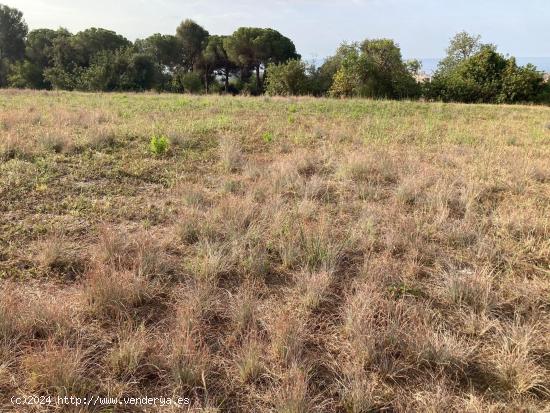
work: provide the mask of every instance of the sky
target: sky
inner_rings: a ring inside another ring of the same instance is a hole
[[[262,0],[5,0],[0,1],[21,10],[30,29],[64,27],[74,32],[91,27],[102,27],[113,30],[132,40],[145,37],[154,33],[172,34],[181,20],[188,18],[195,20],[213,34],[230,34],[239,26],[272,27],[293,40],[300,54],[308,60],[321,60],[331,55],[342,41],[356,41],[368,38],[392,38],[400,44],[405,58],[435,58],[443,56],[450,38],[461,30],[482,35],[483,41],[497,44],[500,52],[520,57],[550,57],[550,0]]]

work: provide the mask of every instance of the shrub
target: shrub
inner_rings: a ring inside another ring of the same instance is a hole
[[[197,73],[193,72],[189,72],[182,76],[181,81],[184,91],[188,93],[196,94],[202,92],[203,88],[202,82],[200,77]]]
[[[339,66],[333,77],[333,83],[329,92],[334,97],[352,97],[357,96],[362,97],[400,99],[418,97],[420,93],[420,87],[413,77],[407,64],[403,61],[399,46],[389,39],[376,39],[372,40],[365,40],[362,44],[342,45],[340,49]]]
[[[427,98],[470,103],[508,103],[540,101],[544,91],[543,75],[532,65],[519,68],[514,57],[508,58],[496,52],[493,46],[484,46],[478,53],[458,63],[449,69],[438,71],[431,82],[426,87],[425,93]]]
[[[149,148],[152,153],[156,155],[161,155],[166,154],[169,148],[169,143],[168,139],[164,136],[160,135],[154,135],[151,139]]]
[[[266,143],[271,143],[274,139],[274,135],[272,132],[266,131],[262,136],[262,140]]]
[[[306,73],[306,64],[300,60],[289,60],[288,62],[279,64],[270,64],[267,69],[266,78],[266,93],[269,95],[279,95],[286,96],[301,95],[308,92],[308,79]]]

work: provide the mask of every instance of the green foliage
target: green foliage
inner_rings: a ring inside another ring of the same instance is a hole
[[[451,69],[437,72],[432,81],[426,88],[426,97],[434,99],[440,99],[444,101],[456,101],[468,103],[510,103],[539,101],[544,90],[543,75],[532,66],[518,67],[514,58],[506,58],[495,51],[492,46],[482,47],[478,53],[461,61]]]
[[[25,38],[28,31],[28,27],[23,19],[23,15],[19,10],[0,4],[0,87],[5,87],[8,83],[8,75],[12,68],[10,67],[12,63],[23,58],[25,49]]]
[[[82,81],[81,85],[83,89],[95,91],[105,91],[128,90],[141,91],[150,89],[153,85],[156,78],[156,68],[153,62],[148,55],[138,54],[134,53],[132,49],[125,49],[113,52],[105,51],[98,54],[91,65],[82,76]]]
[[[416,97],[420,94],[420,88],[412,76],[408,66],[403,61],[399,47],[392,40],[384,39],[366,40],[361,44],[342,45],[337,60],[339,66],[333,78],[330,94],[336,97],[349,97],[356,96],[376,98],[391,98],[396,99]]]
[[[541,103],[545,104],[550,105],[550,82],[546,82],[542,87],[540,92],[537,96],[535,102],[537,103]],[[550,129],[550,127],[547,128]]]
[[[290,59],[299,59],[294,43],[289,39],[277,31],[272,29],[267,29],[246,27],[242,27],[224,40],[224,47],[231,62],[238,66],[255,72],[256,76],[256,84],[259,93],[262,90],[263,84],[260,73],[262,67],[265,68],[270,64],[278,64],[286,61]]]
[[[416,59],[411,59],[413,60],[407,60],[405,63],[406,68],[409,73],[413,76],[419,75],[422,68],[422,62]]]
[[[356,47],[351,46],[341,60],[339,67],[334,75],[332,85],[329,92],[332,97],[350,97],[359,94],[362,81],[362,73],[365,69],[365,62],[362,60]]]
[[[104,79],[107,77],[114,78],[120,73],[105,74],[106,67],[119,68],[123,59],[122,54],[117,56],[117,51],[130,48],[131,44],[128,40],[112,31],[98,28],[91,28],[78,33],[74,36],[64,30],[60,30],[52,44],[52,56],[53,66],[44,71],[44,79],[57,89],[106,90],[120,90],[124,88],[113,86],[113,81]],[[113,62],[108,61],[112,58]]]
[[[464,31],[458,33],[451,39],[450,44],[446,51],[447,53],[446,57],[441,61],[438,68],[438,72],[446,72],[452,70],[460,63],[481,51],[482,47],[486,46],[489,47],[494,47],[490,45],[483,45],[481,42],[481,36],[477,35],[472,35]]]
[[[181,78],[181,83],[184,92],[195,94],[203,92],[203,88],[202,81],[200,75],[195,72],[189,72],[184,74]]]
[[[0,58],[0,87],[7,85],[8,81],[8,75],[11,69],[10,64],[7,58]]]
[[[187,18],[178,27],[175,35],[156,34],[133,43],[115,32],[100,28],[90,28],[74,35],[65,29],[37,29],[29,33],[21,12],[0,4],[0,87],[97,91],[140,91],[151,90],[194,93],[228,93],[250,95],[262,94],[287,96],[302,95],[399,99],[424,97],[435,100],[468,102],[503,103],[527,102],[550,103],[550,84],[544,83],[542,75],[534,66],[518,67],[514,58],[506,58],[497,52],[495,45],[483,44],[480,37],[461,32],[453,38],[432,81],[420,84],[415,80],[421,69],[420,61],[403,61],[400,48],[392,39],[366,39],[361,43],[342,44],[319,68],[301,61],[292,41],[277,31],[269,28],[240,27],[230,36],[210,35],[202,26]],[[288,122],[293,123],[296,119],[289,115]]]
[[[182,65],[188,70],[193,70],[199,59],[207,43],[209,35],[208,31],[207,31],[195,22],[193,20],[187,19],[179,25],[176,31],[176,36],[182,51]]]
[[[344,42],[337,50],[335,55],[327,58],[323,64],[318,69],[310,68],[310,85],[313,95],[320,96],[328,94],[333,84],[334,77],[342,65],[342,62],[348,54],[356,45],[349,45]]]
[[[10,87],[40,89],[52,89],[52,84],[45,76],[48,69],[51,69],[54,63],[54,43],[57,37],[65,36],[67,33],[63,28],[56,31],[48,29],[38,29],[30,32],[27,37],[24,60],[21,60],[12,65],[8,79]]]
[[[227,36],[218,36],[214,35],[209,37],[208,42],[202,56],[202,69],[208,73],[213,72],[217,75],[222,77],[224,85],[224,91],[229,92],[229,84],[231,75],[238,69],[235,63],[230,60],[226,49],[225,48],[224,43]]]
[[[26,60],[17,62],[11,66],[8,77],[8,83],[11,87],[41,89],[45,88],[42,69],[36,65]]]
[[[150,141],[149,148],[152,153],[156,155],[163,155],[167,153],[169,148],[169,141],[165,136],[159,135],[153,135]]]
[[[506,68],[503,73],[502,85],[498,99],[500,103],[513,102],[521,102],[540,101],[545,91],[545,85],[543,81],[542,73],[538,71],[533,65],[528,65],[524,67],[518,67],[514,58],[509,58]]]
[[[134,46],[139,53],[146,54],[152,57],[156,63],[160,66],[172,69],[176,67],[181,62],[183,58],[179,40],[176,36],[170,35],[164,35],[157,33],[147,38],[136,40]]]
[[[7,59],[10,61],[14,61],[23,58],[25,49],[25,38],[29,29],[23,18],[23,14],[19,10],[0,4],[0,59]]]
[[[266,93],[270,95],[275,95],[290,96],[306,94],[308,91],[308,78],[306,72],[307,68],[305,63],[299,60],[292,59],[285,63],[268,65],[265,83],[266,83]]]
[[[109,51],[114,52],[120,49],[132,46],[131,42],[122,36],[113,31],[100,28],[91,28],[78,33],[70,39],[70,45],[78,58],[80,66],[87,67],[91,64],[93,60],[100,52]]]
[[[268,131],[266,131],[262,136],[262,140],[266,143],[271,143],[274,139],[274,135],[272,132]]]

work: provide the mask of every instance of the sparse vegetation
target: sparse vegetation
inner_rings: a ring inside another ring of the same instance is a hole
[[[550,258],[550,131],[548,107],[472,105],[415,102],[263,97],[256,98],[138,94],[96,94],[3,90],[0,97],[0,411],[27,412],[10,404],[10,395],[188,396],[197,411],[236,412],[343,412],[410,411],[489,412],[545,411],[550,402]],[[161,406],[133,411],[165,412]],[[34,406],[36,412],[51,411],[46,407]]]

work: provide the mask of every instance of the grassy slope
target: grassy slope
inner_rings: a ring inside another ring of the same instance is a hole
[[[235,411],[338,411],[365,412],[385,407],[398,411],[538,411],[548,404],[550,375],[550,227],[550,109],[542,107],[459,105],[353,100],[198,97],[160,95],[49,93],[4,91],[0,96],[0,408],[11,394],[189,395],[196,407]],[[153,134],[168,136],[171,142],[168,154],[156,156],[149,152],[149,140]]]

